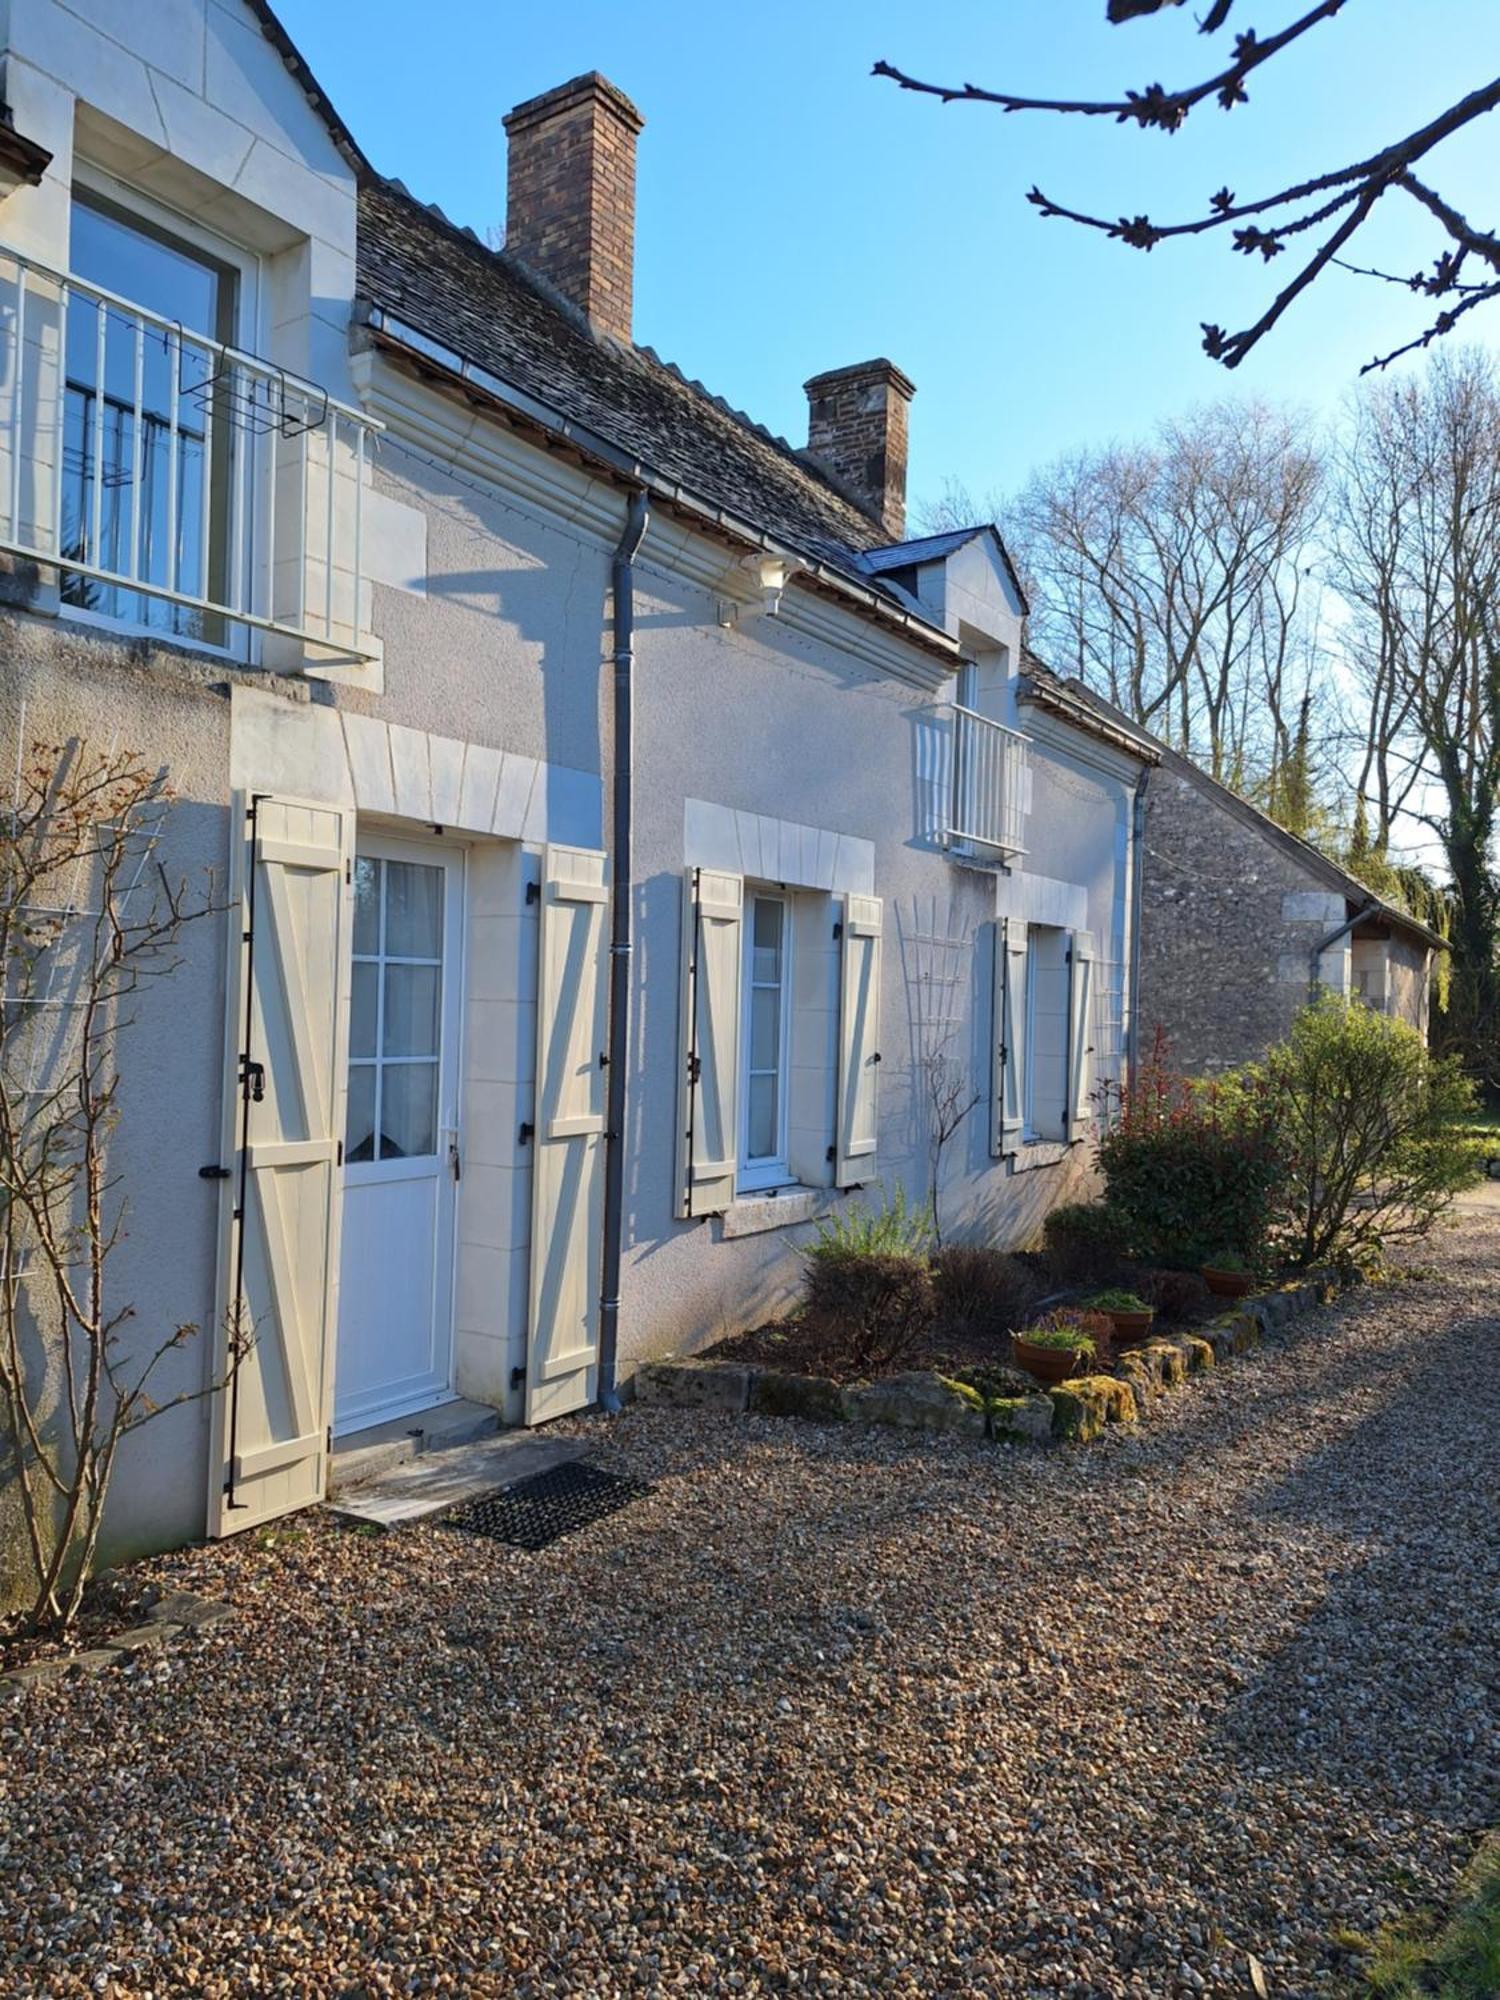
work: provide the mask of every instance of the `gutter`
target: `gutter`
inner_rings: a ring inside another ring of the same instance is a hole
[[[962,657],[959,641],[828,563],[776,539],[743,516],[704,498],[556,409],[527,394],[375,305],[365,306],[362,320],[378,348],[427,370],[441,373],[470,396],[497,408],[509,421],[532,425],[629,486],[731,543],[777,556],[824,589],[955,668]]]
[[[1362,921],[1381,912],[1384,906],[1376,899],[1371,897],[1359,909],[1312,948],[1310,958],[1310,997],[1315,1001],[1321,986],[1320,961],[1324,953],[1340,942]]]
[[[647,494],[638,488],[630,494],[624,529],[614,552],[611,574],[611,610],[613,633],[613,716],[611,929],[607,1055],[608,1076],[597,1402],[608,1412],[617,1413],[621,1404],[616,1386],[620,1280],[622,1254],[631,963],[633,944],[633,876],[634,564],[650,524]]]

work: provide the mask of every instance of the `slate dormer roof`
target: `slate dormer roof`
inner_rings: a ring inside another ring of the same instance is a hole
[[[617,446],[699,498],[753,524],[777,543],[883,595],[905,616],[927,617],[905,591],[882,585],[879,564],[866,561],[889,547],[884,528],[815,463],[644,347],[630,347],[594,329],[578,309],[515,260],[491,249],[394,181],[369,179],[360,193],[357,287],[360,299]]]

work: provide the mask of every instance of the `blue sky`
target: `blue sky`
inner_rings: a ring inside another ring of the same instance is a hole
[[[924,10],[883,0],[764,0],[754,8],[689,5],[686,0],[563,0],[549,8],[461,0],[278,0],[285,24],[375,164],[480,233],[504,220],[503,113],[516,102],[589,67],[608,74],[642,110],[637,225],[636,337],[795,443],[805,441],[805,378],[883,352],[914,378],[911,495],[936,497],[951,476],[978,493],[1009,490],[1058,452],[1145,430],[1162,417],[1226,392],[1334,408],[1364,360],[1418,330],[1421,302],[1394,288],[1334,272],[1233,377],[1200,354],[1199,321],[1247,324],[1280,281],[1288,260],[1253,266],[1217,242],[1135,253],[1064,223],[1042,221],[1023,199],[1033,180],[1070,205],[1170,219],[1193,211],[1223,182],[1245,196],[1374,150],[1495,73],[1500,44],[1498,0],[1359,0],[1252,81],[1253,103],[1228,117],[1206,106],[1180,135],[1142,134],[1104,121],[1013,116],[921,99],[868,75],[878,56],[922,76],[1064,94],[1117,94],[1122,86],[1195,81],[1224,44],[1193,32],[1194,5],[1130,27],[1106,27],[1103,0],[961,0]],[[1483,226],[1493,226],[1500,128],[1492,119],[1432,157],[1427,176]],[[1391,197],[1362,259],[1409,272],[1438,249],[1415,206]],[[1265,34],[1294,16],[1295,0],[1242,0],[1239,10]],[[1500,308],[1491,308],[1489,341],[1500,342]]]

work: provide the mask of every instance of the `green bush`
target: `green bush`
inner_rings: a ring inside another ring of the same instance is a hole
[[[1252,1263],[1264,1253],[1286,1164],[1271,1092],[1246,1078],[1227,1089],[1218,1083],[1196,1084],[1170,1071],[1161,1042],[1123,1099],[1120,1115],[1099,1141],[1099,1163],[1106,1185],[1107,1205],[1119,1218],[1137,1253],[1154,1263],[1196,1269],[1213,1251],[1234,1252]]]
[[[1129,1252],[1129,1231],[1118,1210],[1104,1203],[1077,1203],[1061,1204],[1050,1212],[1043,1225],[1044,1242],[1050,1265],[1063,1281],[1098,1282],[1114,1276]]]
[[[1023,1321],[1035,1305],[1041,1289],[1029,1269],[1016,1258],[991,1246],[950,1244],[937,1251],[932,1264],[939,1320],[948,1328],[972,1333],[1004,1332]]]
[[[929,1210],[910,1208],[904,1189],[898,1184],[895,1193],[877,1209],[859,1201],[848,1204],[818,1226],[816,1239],[806,1254],[814,1259],[830,1254],[887,1255],[927,1258],[933,1244],[933,1225]]]
[[[937,1301],[928,1255],[931,1239],[931,1221],[923,1212],[910,1210],[901,1189],[878,1210],[855,1203],[822,1225],[807,1252],[803,1307],[805,1321],[823,1348],[831,1373],[889,1373],[912,1356],[934,1329]]]
[[[1426,1233],[1473,1174],[1461,1122],[1472,1110],[1474,1092],[1455,1058],[1435,1059],[1414,1029],[1393,1018],[1330,994],[1300,1013],[1287,1040],[1271,1049],[1264,1062],[1238,1073],[1225,1087],[1240,1103],[1270,1104],[1286,1166],[1281,1192],[1281,1246],[1298,1265],[1356,1260],[1396,1236]]]
[[[1085,1303],[1087,1310],[1105,1313],[1139,1313],[1153,1310],[1148,1301],[1134,1293],[1120,1288],[1114,1288],[1094,1294]]]

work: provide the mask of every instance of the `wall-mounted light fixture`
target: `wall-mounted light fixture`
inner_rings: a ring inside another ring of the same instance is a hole
[[[719,625],[727,628],[755,616],[777,616],[786,586],[802,566],[791,558],[768,552],[756,551],[742,558],[733,574],[733,586],[739,586],[742,575],[747,574],[758,595],[747,601],[738,596],[720,596],[717,613]],[[726,587],[731,587],[730,578],[726,577]]]

